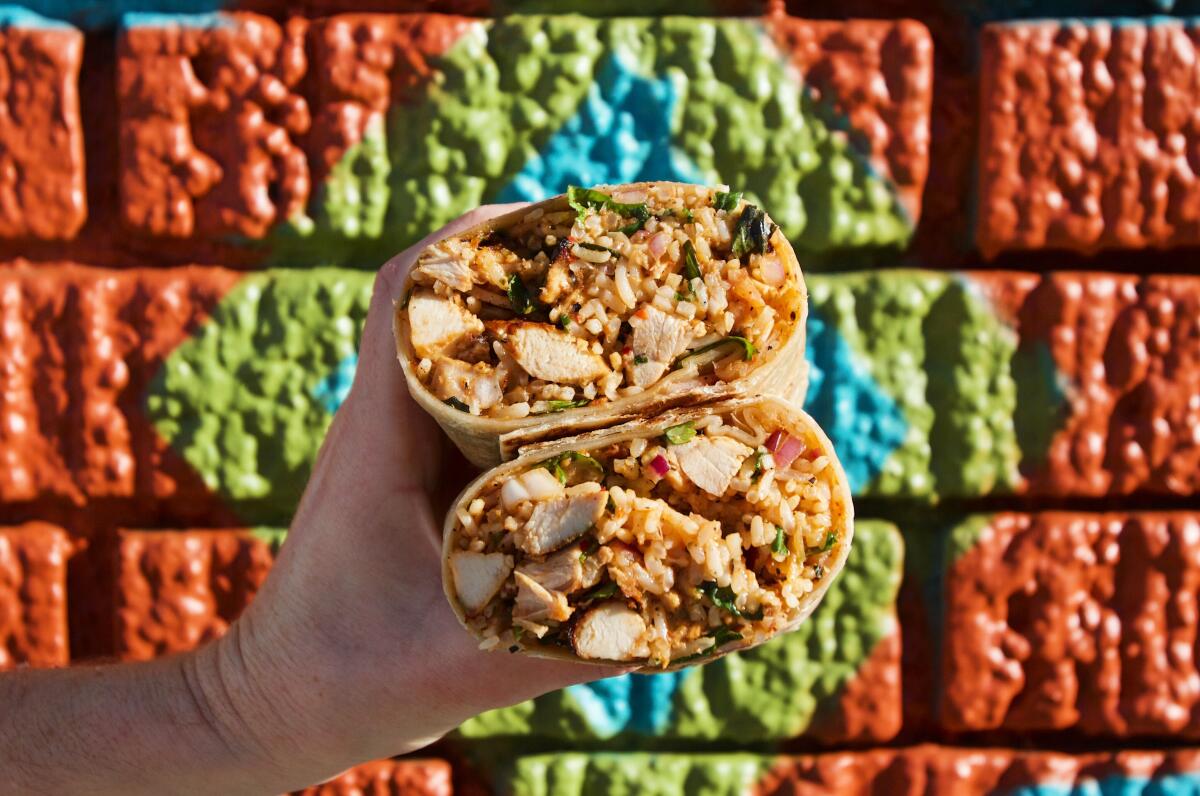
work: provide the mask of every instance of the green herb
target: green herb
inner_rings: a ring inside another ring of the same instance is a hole
[[[831,550],[838,541],[838,535],[830,530],[827,535],[823,545],[819,551],[823,553]]]
[[[514,626],[513,630],[514,640],[519,642],[522,638],[525,632],[524,628],[518,625],[519,626]]]
[[[709,631],[706,635],[713,638],[714,642],[712,646],[697,653],[676,660],[675,663],[683,663],[712,656],[719,648],[730,642],[740,640],[744,637],[740,633],[731,630],[726,626],[723,625]]]
[[[757,482],[761,477],[764,471],[763,461],[768,451],[760,448],[756,453],[754,467],[751,477],[752,482]]]
[[[636,354],[633,359],[634,363],[637,365],[647,364],[649,358],[644,355],[640,354]]]
[[[582,546],[579,558],[580,563],[585,562],[588,557],[594,554],[598,551],[600,546],[598,542],[594,537],[590,537]]]
[[[598,244],[587,242],[579,242],[577,245],[585,249],[593,251],[606,251],[616,257],[622,256],[619,252],[611,248]]]
[[[820,579],[824,574],[824,570],[822,565],[816,565],[814,568],[814,579]]]
[[[530,293],[518,274],[512,274],[509,278],[507,292],[513,310],[519,315],[525,316],[533,313],[536,308]]]
[[[470,409],[468,405],[456,397],[452,396],[444,400],[444,403],[455,409],[464,412],[470,413]]]
[[[734,255],[741,257],[751,254],[761,254],[767,251],[768,243],[774,228],[768,220],[764,211],[752,204],[748,204],[743,211],[737,223],[733,237],[732,250]]]
[[[699,586],[699,591],[717,607],[737,617],[753,620],[761,619],[763,615],[762,608],[752,614],[741,611],[735,604],[736,595],[730,586],[718,587],[714,581],[705,581]]]
[[[692,210],[685,208],[669,208],[655,215],[659,218],[679,217],[690,223],[694,221],[694,214]]]
[[[715,209],[729,212],[735,210],[740,202],[742,197],[742,192],[717,192],[714,197],[713,204]]]
[[[504,531],[497,531],[489,534],[488,545],[491,548],[498,548],[504,537]]]
[[[681,302],[689,298],[682,293],[677,290],[674,295],[676,301]]]
[[[601,600],[609,598],[615,595],[618,591],[618,586],[613,580],[593,588],[582,596],[579,602],[580,606],[597,600]]]
[[[564,331],[568,331],[571,324],[570,316],[565,312],[561,312],[556,322],[557,326]]]
[[[687,443],[695,437],[697,433],[692,420],[678,425],[667,428],[664,432],[664,436],[669,444],[680,445]]]
[[[688,359],[725,345],[732,343],[736,343],[742,346],[744,351],[744,360],[748,361],[756,355],[758,349],[749,341],[743,337],[731,335],[722,339],[688,352],[676,359],[673,367],[679,367]]]
[[[570,185],[567,193],[569,206],[576,211],[578,219],[583,220],[587,215],[589,209],[608,209],[622,216],[634,218],[634,222],[619,229],[627,236],[640,229],[651,216],[650,212],[644,203],[634,204],[626,204],[617,202],[610,196],[594,189],[588,189]]]
[[[546,401],[546,409],[532,414],[537,415],[541,415],[561,412],[569,409],[582,407],[590,403],[590,399],[585,398],[570,401],[564,400],[552,400]]]
[[[787,542],[787,537],[785,532],[780,526],[776,526],[777,530],[776,536],[772,545],[772,553],[776,555],[786,555],[788,551]]]
[[[684,260],[684,270],[686,278],[689,283],[694,279],[702,278],[702,274],[699,267],[694,247],[690,240],[685,243],[683,248]]]
[[[567,474],[564,466],[574,462],[581,462],[596,469],[603,478],[606,471],[601,463],[589,455],[573,451],[567,451],[555,457],[541,462],[539,466],[549,470],[564,486],[568,480]]]

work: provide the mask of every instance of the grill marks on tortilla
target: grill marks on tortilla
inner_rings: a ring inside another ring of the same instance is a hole
[[[555,383],[580,385],[591,382],[608,373],[609,369],[603,358],[591,352],[585,340],[543,324],[518,321],[493,321],[486,324],[488,331],[499,339],[507,352],[532,377]]]

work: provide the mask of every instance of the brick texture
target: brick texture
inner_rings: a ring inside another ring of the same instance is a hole
[[[1193,111],[1200,94],[1194,66],[1200,30],[1193,21],[1158,18],[1154,20],[1081,20],[1022,22],[988,26],[982,34],[982,86],[977,243],[986,255],[1010,249],[1056,248],[1088,253],[1110,248],[1163,247],[1200,244],[1200,190],[1195,165],[1200,154],[1200,122]]]
[[[16,527],[0,528],[0,671],[20,665],[45,666],[61,666],[68,664],[67,588],[67,562],[71,545],[63,529],[40,522],[32,522]]]
[[[249,603],[266,577],[273,560],[275,539],[239,531],[121,531],[116,554],[115,653],[122,659],[143,660],[189,649],[221,635]]]

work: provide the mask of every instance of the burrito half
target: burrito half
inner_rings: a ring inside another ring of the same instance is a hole
[[[654,182],[592,189],[572,188],[567,194],[530,206],[429,246],[418,258],[394,317],[398,351],[412,395],[430,412],[472,462],[483,467],[497,464],[529,440],[521,432],[554,416],[559,437],[726,396],[769,393],[789,397],[803,393],[805,377],[804,329],[807,300],[801,269],[789,244],[764,211],[734,193],[680,183]]]
[[[853,532],[853,511],[846,479],[827,438],[811,418],[793,405],[775,398],[739,398],[707,406],[675,410],[650,421],[638,421],[523,450],[519,458],[482,475],[465,490],[449,514],[444,528],[443,575],[446,593],[462,624],[488,649],[605,664],[625,664],[648,671],[677,668],[757,645],[800,624],[812,611],[848,556]]]

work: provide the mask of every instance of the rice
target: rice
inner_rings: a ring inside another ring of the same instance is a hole
[[[801,600],[815,588],[814,575],[839,544],[833,516],[846,510],[832,501],[838,472],[820,455],[811,460],[802,455],[781,472],[764,446],[780,424],[749,409],[700,417],[689,426],[696,434],[684,444],[672,444],[665,436],[640,436],[584,450],[495,479],[457,512],[451,540],[455,550],[512,556],[517,568],[489,603],[490,617],[473,619],[479,632],[497,620],[500,636],[519,626],[529,635],[521,644],[575,644],[576,627],[604,606],[636,612],[645,631],[637,639],[635,658],[663,666],[706,647],[715,631],[755,640],[786,626]],[[581,504],[590,508],[576,529],[542,553],[528,549],[528,538],[558,528],[545,517],[564,519]],[[520,499],[506,509],[498,494],[510,483],[534,477],[540,483],[557,484],[549,497]],[[808,451],[824,444],[809,432],[789,427],[783,433],[795,436]],[[697,451],[727,451],[697,472],[689,463]],[[710,480],[711,471],[729,475],[724,484]],[[583,579],[584,566],[592,568],[591,580]],[[563,567],[577,573],[563,580]],[[588,598],[607,589],[604,597]]]
[[[710,360],[690,362],[724,381],[734,381],[759,366],[760,356],[776,350],[799,329],[796,306],[803,306],[803,280],[789,258],[782,258],[790,270],[781,286],[763,283],[757,261],[770,252],[733,255],[731,230],[753,206],[741,201],[734,210],[716,210],[711,189],[664,183],[630,191],[645,196],[645,218],[631,224],[630,213],[592,204],[581,219],[576,212],[534,208],[513,224],[469,240],[453,238],[433,244],[420,254],[411,279],[419,297],[426,290],[465,312],[473,331],[424,344],[416,377],[441,401],[455,400],[472,414],[509,419],[527,415],[511,406],[527,401],[511,391],[541,368],[551,368],[570,352],[564,347],[535,357],[491,324],[511,321],[520,325],[514,334],[533,324],[584,341],[587,352],[599,358],[585,376],[544,377],[579,388],[589,404],[603,404],[638,395],[666,380],[680,365],[681,356],[709,341],[737,334],[755,346],[755,358],[729,357],[718,366]],[[675,321],[690,322],[665,350],[650,338],[650,351],[639,350],[631,320],[651,307]],[[434,323],[448,324],[458,316],[451,310],[435,314]],[[686,278],[692,255],[701,278]],[[652,357],[656,368],[637,370]]]

